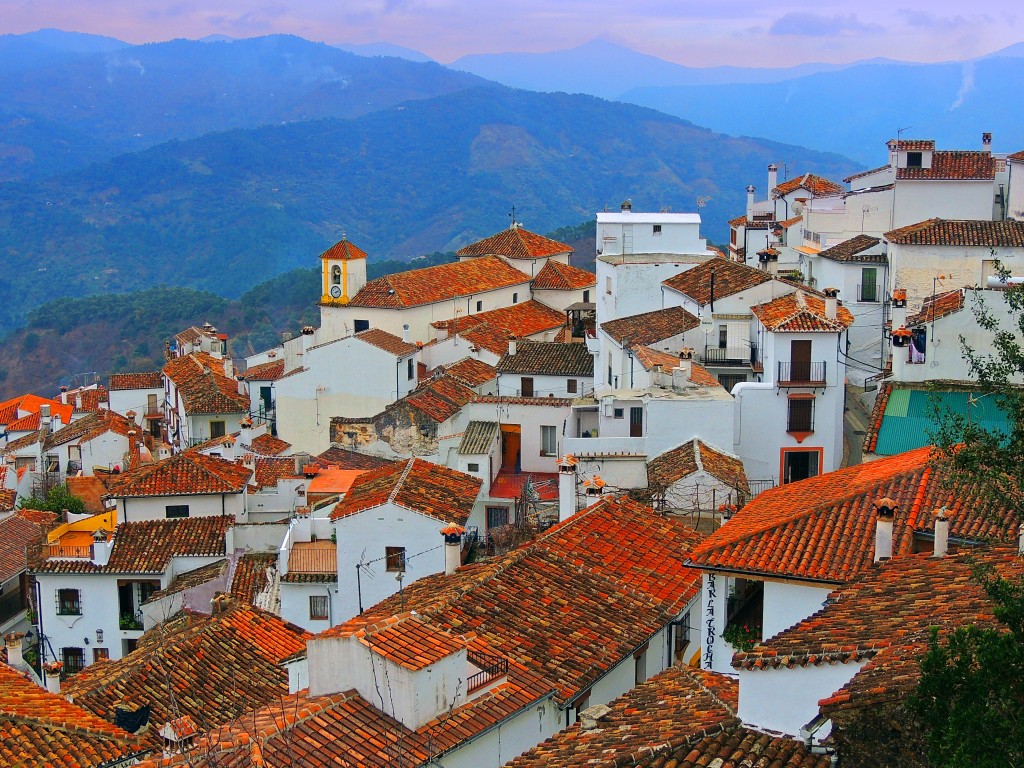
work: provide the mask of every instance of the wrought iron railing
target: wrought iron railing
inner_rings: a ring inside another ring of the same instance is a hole
[[[498,659],[491,659],[480,657],[470,654],[467,661],[482,670],[469,677],[468,682],[468,693],[487,685],[494,680],[508,674],[508,660],[504,658]]]
[[[758,362],[758,350],[757,345],[748,343],[741,346],[725,347],[705,346],[702,362],[715,365],[752,365]]]
[[[826,380],[826,361],[812,362],[779,362],[778,364],[778,373],[777,382],[783,385],[788,384],[823,385]]]

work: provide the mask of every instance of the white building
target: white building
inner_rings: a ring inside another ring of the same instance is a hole
[[[130,412],[135,413],[135,423],[156,439],[162,438],[161,428],[164,418],[164,399],[165,390],[162,373],[158,371],[151,372],[111,374],[108,389],[109,409],[123,416]]]
[[[241,419],[248,416],[250,408],[247,387],[234,378],[234,371],[230,360],[220,358],[206,352],[193,352],[170,359],[162,370],[164,381],[164,439],[177,450],[184,450],[212,438],[222,437],[239,429]]]

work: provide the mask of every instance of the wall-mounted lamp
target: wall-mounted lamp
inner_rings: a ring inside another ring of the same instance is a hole
[[[85,637],[84,639],[84,643],[85,645],[89,645],[90,643],[90,641],[88,637]]]
[[[100,628],[97,629],[95,634],[97,643],[102,643],[104,636],[104,630]]]

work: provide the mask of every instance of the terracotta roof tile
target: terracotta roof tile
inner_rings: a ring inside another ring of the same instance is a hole
[[[892,390],[892,381],[882,381],[880,385],[869,419],[869,425],[862,446],[863,453],[874,453],[877,446],[877,442],[889,397]]]
[[[846,191],[842,185],[814,174],[808,173],[778,184],[772,191],[781,195],[785,195],[803,188],[816,197],[838,194]]]
[[[225,557],[225,532],[234,522],[234,518],[217,516],[118,524],[114,533],[113,546],[108,563],[100,567],[85,559],[42,559],[42,553],[31,559],[32,571],[50,573],[164,573],[172,557]]]
[[[663,281],[664,285],[691,298],[701,306],[709,304],[711,299],[711,274],[715,277],[714,290],[716,299],[725,298],[769,281],[773,278],[769,273],[739,262],[714,260],[705,262]]]
[[[585,270],[560,262],[549,260],[533,280],[533,290],[580,290],[596,286],[596,275]]]
[[[166,597],[186,591],[226,576],[229,566],[229,561],[225,558],[179,574],[164,588],[154,592],[144,604],[150,604]]]
[[[337,574],[338,567],[337,554],[337,545],[330,541],[319,540],[310,542],[295,542],[290,550],[288,560],[288,572],[318,574]]]
[[[269,572],[276,571],[277,565],[277,553],[247,553],[237,560],[230,589],[231,596],[249,605],[255,604],[258,595],[268,588],[270,580]]]
[[[182,400],[186,411],[191,414],[248,413],[250,405],[248,395],[239,392],[237,380],[224,374],[224,361],[206,353],[197,352],[181,357],[174,358],[166,363],[162,373],[173,382]]]
[[[885,238],[891,243],[902,245],[973,246],[992,247],[1024,247],[1024,221],[945,220],[934,218],[885,233]]]
[[[851,326],[854,321],[853,315],[843,306],[837,306],[837,317],[831,320],[825,317],[825,300],[819,297],[800,289],[767,303],[751,307],[751,311],[768,331],[786,333],[819,332],[839,332]]]
[[[456,320],[438,321],[432,324],[435,328],[447,330],[450,335],[456,330],[469,338],[468,332],[475,326],[486,324],[505,332],[505,348],[509,336],[514,335],[521,338],[563,327],[566,321],[564,314],[538,301],[532,299],[527,301],[489,311],[460,317]]]
[[[964,308],[965,296],[965,289],[956,289],[939,294],[925,297],[921,310],[917,313],[906,318],[905,326],[910,327],[925,324],[960,311]]]
[[[244,375],[245,380],[254,381],[275,381],[283,377],[285,372],[285,362],[282,358],[281,360],[272,360],[246,368]]]
[[[645,370],[650,370],[656,366],[660,366],[665,372],[670,371],[674,368],[679,366],[680,360],[678,356],[667,352],[657,350],[645,345],[638,345],[633,347],[636,360],[642,365]]]
[[[600,329],[621,345],[627,338],[631,345],[649,345],[680,334],[697,327],[699,323],[699,319],[681,307],[671,307],[612,320],[601,324]]]
[[[420,384],[415,390],[386,408],[385,413],[406,405],[416,409],[438,423],[444,422],[459,412],[463,406],[474,398],[476,392],[458,379],[445,374]]]
[[[263,456],[276,456],[286,451],[291,448],[291,444],[279,438],[272,435],[268,432],[260,435],[253,439],[251,446],[253,451]]]
[[[256,457],[255,464],[254,481],[258,488],[266,488],[275,487],[280,479],[295,476],[295,460],[290,457]]]
[[[517,343],[516,355],[505,353],[496,366],[497,373],[589,377],[593,377],[593,356],[582,342],[559,343],[555,342],[537,342],[525,340]]]
[[[718,451],[699,440],[694,439],[663,453],[648,463],[647,469],[649,482],[663,486],[667,486],[687,476],[700,471],[704,471],[730,486],[748,492],[748,483],[742,462],[738,457]]]
[[[395,463],[393,460],[361,453],[352,450],[339,447],[333,447],[316,456],[316,462],[321,465],[331,465],[343,469],[374,469]]]
[[[340,625],[331,633],[331,637],[353,637],[379,655],[411,670],[423,669],[467,647],[467,640],[435,626],[424,618],[412,613],[403,613],[386,619],[378,623],[367,623],[359,619]]]
[[[46,437],[44,441],[44,449],[49,449],[72,442],[79,445],[100,437],[109,433],[122,436],[127,440],[129,431],[137,430],[135,423],[117,413],[106,410],[92,411],[73,421],[68,425]]]
[[[344,236],[341,240],[321,254],[321,259],[350,260],[367,259],[367,253],[350,242]]]
[[[63,423],[70,423],[73,413],[73,406],[65,404],[59,401],[41,397],[33,394],[27,394],[12,398],[6,401],[0,402],[0,426],[9,425],[23,415],[39,413],[40,406],[45,404],[50,405],[52,415],[59,415]]]
[[[401,308],[452,300],[457,297],[471,295],[530,282],[529,277],[497,256],[483,256],[469,261],[438,265],[389,275],[368,281],[349,302],[349,306],[364,307]]]
[[[899,509],[894,522],[894,554],[899,555],[913,551],[914,531],[928,531],[933,523],[932,510],[945,506],[949,511],[951,537],[967,540],[1014,540],[1019,520],[1011,509],[996,509],[973,489],[948,487],[944,474],[931,467],[929,446],[761,492],[693,552],[693,564],[733,571],[782,576],[840,584],[852,580],[873,563],[876,518],[873,502],[886,496],[896,500]]]
[[[488,395],[478,395],[473,398],[471,402],[500,405],[515,405],[530,406],[553,407],[567,407],[572,406],[572,398],[539,397],[519,397]]]
[[[1015,161],[1024,161],[1024,151],[1018,151],[1018,152],[1010,154],[1007,157],[1008,160]]]
[[[0,519],[0,569],[0,582],[5,582],[26,570],[28,566],[26,548],[42,539],[44,531],[50,526],[35,522],[31,519],[32,515],[26,515],[19,511]]]
[[[495,443],[499,433],[499,422],[469,421],[459,445],[458,451],[459,455],[480,455],[488,453]]]
[[[115,498],[206,494],[230,494],[244,491],[253,473],[243,465],[193,451],[187,451],[151,464],[145,464],[122,474],[108,485],[110,495]]]
[[[118,373],[110,375],[109,388],[112,391],[142,389],[163,389],[163,383],[162,374],[159,370],[150,372],[132,373]]]
[[[876,247],[882,242],[879,238],[861,234],[822,251],[817,255],[838,262],[869,262],[886,263],[886,255],[880,253],[876,254],[864,255],[863,252]]]
[[[989,152],[979,151],[934,151],[931,156],[931,166],[927,168],[898,168],[896,172],[896,180],[992,180],[995,176],[996,160]]]
[[[371,329],[355,334],[355,338],[396,356],[403,357],[418,352],[418,345],[403,341],[402,338],[381,329]]]
[[[0,664],[0,764],[8,766],[61,766],[65,768],[97,768],[124,760],[141,751],[141,745],[137,738],[56,694],[52,694],[4,664]]]
[[[887,142],[887,146],[890,150],[903,151],[934,151],[936,142],[934,140],[914,139],[892,139]]]
[[[416,458],[366,472],[356,479],[348,493],[332,512],[331,519],[337,520],[389,502],[443,522],[465,524],[482,486],[481,479]]]
[[[444,373],[457,379],[472,387],[476,387],[494,380],[497,375],[495,368],[473,357],[465,357],[458,361],[443,367]]]
[[[567,245],[531,232],[519,226],[515,226],[460,249],[456,252],[458,256],[501,256],[514,259],[534,259],[548,257],[572,252],[572,248]]]
[[[119,660],[90,665],[65,685],[61,693],[73,697],[76,704],[111,722],[118,707],[132,711],[144,706],[151,706],[150,727],[142,736],[145,746],[158,751],[163,747],[159,731],[161,725],[186,715],[205,731],[234,720],[247,711],[281,699],[288,694],[288,673],[279,665],[283,659],[304,648],[310,634],[274,615],[237,600],[228,600],[226,608],[211,616],[186,614],[144,634],[134,652]],[[174,691],[174,698],[168,697],[168,687]]]

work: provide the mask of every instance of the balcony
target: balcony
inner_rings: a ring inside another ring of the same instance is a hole
[[[780,362],[778,364],[778,374],[776,380],[777,386],[784,387],[794,386],[813,387],[826,386],[826,371],[827,367],[825,361],[813,362]]]
[[[77,544],[67,544],[55,543],[46,545],[43,547],[43,554],[48,558],[71,559],[87,559],[91,560],[93,557],[93,545]]]
[[[573,455],[591,456],[595,455],[614,456],[646,456],[646,437],[607,436],[609,437],[599,436],[597,437],[566,437],[563,442],[563,450]]]
[[[508,676],[508,660],[504,658],[493,658],[479,657],[474,654],[468,654],[469,663],[481,670],[468,678],[467,685],[467,692],[472,693],[503,677]]]
[[[755,366],[758,362],[758,349],[756,344],[748,343],[740,345],[722,348],[720,347],[706,346],[701,361],[704,365],[719,366]]]
[[[864,303],[879,303],[883,294],[879,284],[857,284],[857,302]]]

